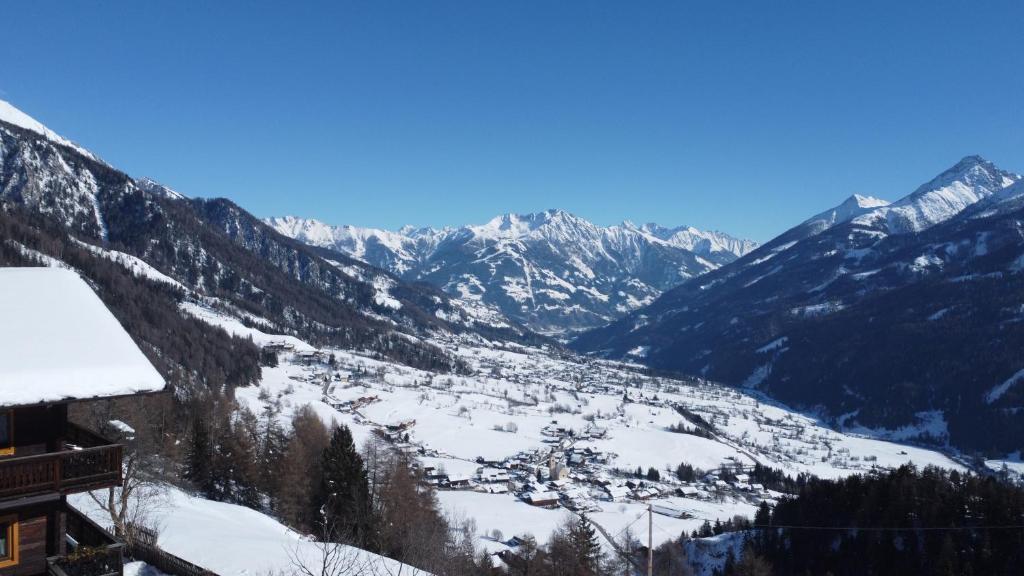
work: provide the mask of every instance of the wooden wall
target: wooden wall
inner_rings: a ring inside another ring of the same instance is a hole
[[[39,454],[60,449],[66,429],[67,406],[62,404],[57,405],[20,408],[13,409],[14,425],[14,442],[15,452],[12,457],[19,457]]]
[[[18,549],[18,564],[5,568],[0,568],[0,576],[33,576],[47,573],[46,558],[54,553],[52,545],[47,544],[53,540],[53,524],[60,519],[57,506],[38,506],[15,512],[19,522]]]

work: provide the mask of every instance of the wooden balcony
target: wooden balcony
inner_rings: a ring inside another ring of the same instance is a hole
[[[66,494],[122,485],[122,471],[123,447],[112,443],[93,433],[69,424],[68,436],[63,450],[30,456],[0,459],[0,499],[53,492]]]
[[[47,558],[47,571],[49,576],[121,576],[123,572],[124,545],[91,520],[73,508],[68,507],[66,517],[66,536],[68,551],[66,555]]]

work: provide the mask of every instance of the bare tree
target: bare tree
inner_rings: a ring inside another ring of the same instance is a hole
[[[312,546],[302,546],[303,542],[310,542],[306,539],[299,540],[292,549],[288,551],[291,573],[300,576],[363,576],[371,574],[372,554],[342,542],[345,539],[338,529],[338,523],[331,518],[328,510],[325,506],[321,511],[321,539],[312,541]],[[314,553],[306,553],[311,548]]]
[[[123,483],[121,487],[111,487],[105,491],[95,491],[88,493],[95,504],[109,514],[115,535],[130,546],[136,541],[136,527],[158,528],[151,525],[151,515],[165,496],[165,488],[161,483],[151,480],[145,472],[145,458],[138,450],[129,448],[124,456],[123,471]]]

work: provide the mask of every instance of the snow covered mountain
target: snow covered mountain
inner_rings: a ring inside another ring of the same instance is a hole
[[[331,226],[315,220],[287,217],[270,218],[266,222],[283,234],[314,246],[333,250],[390,271],[406,279],[430,282],[463,301],[475,302],[497,310],[540,333],[556,334],[603,325],[651,301],[664,291],[748,253],[757,244],[718,232],[708,232],[689,227],[667,228],[653,224],[638,226],[629,222],[604,228],[560,209],[531,214],[504,214],[483,224],[441,229],[404,227],[398,232],[349,226]]]
[[[978,156],[968,156],[906,197],[890,205],[879,207],[855,218],[854,222],[862,226],[879,228],[890,234],[900,234],[918,232],[955,216],[971,205],[1011,185],[1020,179],[1019,175],[1000,170],[992,163]]]
[[[51,130],[40,122],[23,112],[4,100],[0,100],[0,121],[35,133],[57,144],[67,147],[92,160],[99,161],[97,157],[89,151],[81,147]]]
[[[1010,451],[1024,447],[1024,424],[1014,414],[1024,407],[1024,386],[1007,385],[992,403],[990,391],[1013,378],[1024,366],[1024,313],[1020,296],[1024,291],[1024,190],[1020,176],[1003,170],[978,156],[969,156],[904,198],[892,203],[857,196],[804,222],[734,262],[666,293],[658,301],[610,326],[581,335],[573,345],[581,350],[610,357],[639,359],[655,367],[702,374],[719,381],[761,389],[785,401],[841,419],[846,425],[894,428],[929,423],[931,436],[971,447],[1003,447]]]
[[[39,246],[27,246],[25,238],[0,238],[0,243],[31,260],[60,263],[68,252],[78,253],[85,247],[87,254],[119,262],[148,279],[156,278],[182,292],[184,298],[228,310],[244,320],[312,340],[368,349],[415,363],[436,364],[441,370],[448,361],[443,353],[417,339],[439,331],[469,331],[500,338],[535,338],[498,315],[474,309],[427,285],[412,285],[382,270],[334,252],[328,260],[315,249],[280,234],[229,200],[189,198],[149,179],[132,179],[3,101],[0,106],[0,212],[12,228],[37,230]]]

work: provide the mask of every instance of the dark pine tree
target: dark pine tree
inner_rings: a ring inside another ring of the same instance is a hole
[[[585,514],[581,514],[569,530],[569,543],[574,553],[577,569],[576,573],[581,576],[591,576],[599,573],[601,569],[602,551],[595,530],[587,518]]]
[[[185,478],[192,482],[205,497],[215,497],[216,487],[212,466],[213,452],[210,437],[210,432],[208,426],[198,414],[192,421],[188,448],[186,456]]]
[[[373,518],[367,474],[363,460],[356,448],[349,427],[342,425],[334,430],[329,446],[324,450],[321,466],[320,497],[316,499],[319,506],[323,535],[342,538],[360,547],[372,547]]]

